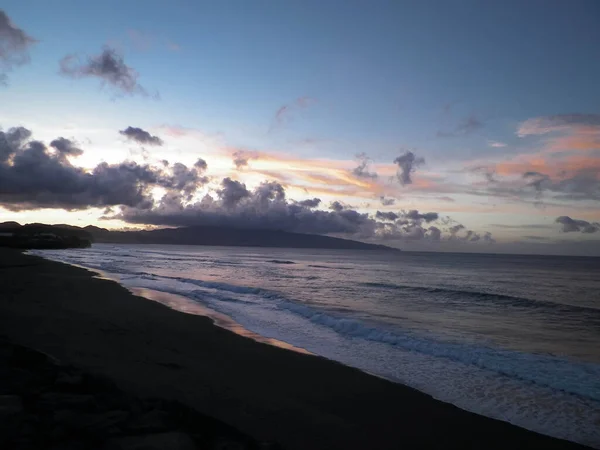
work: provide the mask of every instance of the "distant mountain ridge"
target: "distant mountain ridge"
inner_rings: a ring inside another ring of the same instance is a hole
[[[295,233],[277,230],[243,229],[230,227],[198,226],[178,228],[160,229],[148,231],[114,231],[90,225],[83,228],[66,224],[50,225],[37,223],[33,224],[21,225],[15,222],[0,223],[0,232],[23,236],[44,235],[52,234],[62,238],[73,237],[82,240],[87,240],[98,243],[197,245],[292,248],[338,249],[400,251],[383,245],[371,244],[345,239],[319,235]]]
[[[383,245],[371,244],[345,239],[319,235],[295,233],[275,230],[241,229],[230,227],[198,226],[147,231],[113,231],[92,226],[83,228],[92,235],[94,242],[103,243],[173,244],[178,245],[200,245],[296,248],[344,249],[400,251]]]

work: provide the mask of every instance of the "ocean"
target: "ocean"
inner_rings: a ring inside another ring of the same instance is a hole
[[[364,251],[96,244],[88,249],[32,251],[47,258],[98,270],[128,287],[174,294],[182,301],[228,317],[252,333],[281,341],[396,382],[406,384],[459,407],[546,434],[600,448],[600,258]]]

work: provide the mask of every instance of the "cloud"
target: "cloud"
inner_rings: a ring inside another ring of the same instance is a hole
[[[498,185],[498,193],[488,189],[488,195],[505,194],[510,197],[521,198],[533,192],[539,201],[544,195],[556,201],[579,201],[600,200],[600,157],[594,154],[586,155],[576,154],[546,155],[542,153],[519,155],[508,161],[488,164],[486,170],[494,174],[493,179]]]
[[[119,133],[127,138],[127,139],[132,140],[140,144],[145,144],[155,146],[162,146],[164,141],[160,138],[152,135],[148,132],[142,129],[137,127],[133,127],[129,126],[124,130],[120,130]]]
[[[232,155],[233,162],[237,170],[240,170],[247,166],[251,159],[258,159],[259,157],[258,153],[249,151],[241,150],[236,150]]]
[[[60,60],[60,73],[65,76],[72,78],[96,78],[100,80],[102,86],[108,86],[112,88],[118,93],[132,95],[138,94],[144,96],[148,95],[147,91],[138,83],[139,73],[125,63],[124,58],[114,49],[109,47],[105,47],[100,54],[88,58],[87,63],[81,63],[76,55],[68,55]]]
[[[314,199],[308,199],[296,202],[298,204],[304,207],[311,208],[315,208],[319,206],[321,202],[321,199],[317,198],[312,198]]]
[[[398,166],[398,170],[396,176],[401,185],[411,184],[412,182],[411,174],[414,173],[417,167],[425,163],[424,159],[415,155],[412,151],[407,151],[402,155],[398,156],[393,162]]]
[[[329,211],[315,210],[312,204],[308,205],[288,200],[283,186],[275,182],[263,182],[253,190],[249,190],[245,184],[225,177],[216,193],[215,197],[208,195],[198,202],[185,204],[181,195],[164,196],[156,207],[150,210],[146,209],[124,207],[120,213],[112,218],[118,218],[130,223],[180,226],[201,225],[225,226],[239,228],[277,230],[322,234],[335,234],[339,233],[371,237],[375,234],[374,220],[367,215],[353,210]]]
[[[359,178],[363,178],[376,179],[379,175],[375,172],[369,172],[368,167],[370,162],[370,158],[365,153],[361,153],[356,155],[359,165],[351,171],[353,175]]]
[[[345,208],[345,207],[341,202],[337,201],[333,201],[330,205],[330,209],[336,212],[340,212],[344,210]]]
[[[443,131],[441,130],[436,133],[437,137],[453,137],[466,136],[480,129],[484,126],[484,123],[474,115],[470,115],[457,124],[453,130],[449,131]]]
[[[290,121],[293,115],[300,110],[306,109],[307,107],[316,102],[316,100],[310,97],[304,96],[298,98],[292,102],[282,106],[276,111],[274,119],[269,131],[272,131],[276,128],[281,126],[285,123]]]
[[[29,62],[29,55],[28,50],[36,41],[23,30],[19,28],[13,23],[5,12],[0,9],[0,84],[5,84],[8,77],[5,72],[11,71],[15,66],[19,66]]]
[[[79,156],[83,154],[83,150],[77,147],[74,142],[65,138],[61,137],[50,142],[50,146],[54,148],[56,151],[65,156]]]
[[[429,238],[433,241],[440,241],[442,232],[438,227],[432,226],[427,229]]]
[[[493,148],[503,148],[507,146],[507,144],[502,142],[492,140],[488,140],[487,145]]]
[[[203,172],[207,170],[208,166],[207,162],[204,159],[200,158],[195,162],[194,167],[197,169]]]
[[[380,212],[374,216],[356,211],[352,207],[333,201],[329,210],[314,209],[321,204],[319,198],[300,201],[288,200],[284,186],[276,182],[263,182],[253,189],[249,189],[244,183],[224,177],[219,188],[212,194],[208,194],[198,201],[186,203],[184,196],[175,191],[168,192],[160,201],[151,208],[122,207],[120,212],[106,218],[119,219],[132,224],[139,224],[165,226],[184,226],[205,225],[252,229],[279,230],[306,233],[341,235],[369,241],[415,241],[419,240],[440,241],[447,240],[451,237],[444,237],[440,228],[433,226],[426,229],[422,226],[426,218],[432,219],[437,213],[422,214],[417,211],[404,212],[405,218],[400,214]],[[469,242],[475,242],[473,233]]]
[[[439,217],[438,213],[435,212],[421,213],[417,210],[411,210],[402,213],[402,217],[404,217],[416,221],[424,220],[425,222],[429,223],[438,219]]]
[[[548,237],[533,235],[527,235],[522,237],[525,239],[537,241],[548,241],[549,239]]]
[[[517,133],[518,137],[524,137],[532,135],[540,135],[558,131],[566,131],[574,129],[591,129],[600,127],[600,114],[583,114],[578,113],[574,114],[567,114],[546,116],[529,119],[521,123],[518,128]]]
[[[551,225],[547,224],[490,224],[489,226],[493,227],[511,229],[549,229],[553,228]]]
[[[568,216],[559,216],[554,222],[561,224],[561,231],[565,233],[574,232],[579,232],[589,234],[594,233],[600,230],[600,223],[596,222],[591,223],[587,221],[574,219]]]
[[[395,204],[396,200],[395,198],[387,198],[383,196],[381,196],[380,199],[381,204],[384,206],[390,206]]]
[[[396,213],[392,212],[385,212],[377,211],[376,214],[376,218],[380,220],[389,221],[394,221],[398,219],[399,217]]]
[[[31,140],[31,132],[23,127],[9,129],[6,133],[0,131],[0,205],[14,211],[44,208],[59,208],[70,210],[122,205],[143,209],[150,208],[154,202],[152,191],[156,186],[189,197],[208,180],[195,169],[191,169],[180,163],[173,164],[168,170],[130,161],[113,164],[102,163],[90,170],[74,166],[66,156],[79,156],[82,152],[72,141],[61,137],[52,141],[49,149],[40,141]]]

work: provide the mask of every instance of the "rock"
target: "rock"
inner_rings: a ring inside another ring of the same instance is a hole
[[[16,395],[0,395],[0,420],[4,419],[4,418],[22,413],[24,409],[23,403],[20,397]]]
[[[137,436],[130,436],[110,439],[105,446],[105,450],[197,450],[191,438],[186,434],[178,432],[167,432],[169,433],[152,434]]]
[[[55,410],[60,409],[69,409],[69,408],[81,410],[88,410],[92,409],[96,406],[94,396],[86,394],[78,394],[54,392],[42,394],[40,397],[38,405],[43,409]]]

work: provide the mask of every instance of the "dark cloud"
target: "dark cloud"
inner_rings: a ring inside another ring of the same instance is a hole
[[[239,170],[247,166],[251,159],[258,159],[258,155],[256,152],[252,152],[243,150],[239,150],[232,153],[233,162],[237,170]]]
[[[482,128],[484,124],[480,119],[473,115],[471,115],[463,119],[453,130],[449,131],[438,131],[437,134],[438,137],[452,137],[465,136],[470,134]]]
[[[67,55],[60,62],[60,73],[65,76],[73,78],[96,78],[100,80],[103,86],[107,85],[114,89],[117,93],[132,95],[136,94],[147,95],[147,91],[138,83],[139,73],[125,63],[124,58],[114,49],[106,46],[100,54],[88,58],[87,62],[81,63],[76,55]]]
[[[317,198],[295,201],[287,198],[284,186],[276,182],[264,182],[251,190],[243,183],[227,177],[222,180],[218,189],[198,200],[194,200],[198,189],[209,181],[203,174],[207,166],[204,160],[190,167],[180,163],[161,164],[157,167],[130,161],[114,164],[102,163],[90,170],[74,166],[67,156],[80,154],[81,150],[71,141],[65,138],[56,138],[49,146],[31,139],[31,132],[24,128],[12,128],[5,132],[0,132],[0,206],[16,211],[46,208],[77,210],[98,207],[105,209],[105,218],[123,219],[127,223],[160,226],[212,225],[246,228],[281,230],[308,233],[342,235],[370,241],[389,240],[393,241],[448,240],[453,236],[444,237],[438,227],[423,228],[424,224],[438,220],[444,223],[437,213],[412,210],[399,213],[379,212],[373,215],[356,211],[352,206],[333,201],[329,210],[320,210],[321,200]],[[157,187],[165,192],[158,202],[154,197]],[[475,233],[468,231],[468,241],[475,242]]]
[[[376,214],[376,218],[380,220],[389,221],[394,221],[398,219],[399,217],[396,213],[392,212],[385,212],[377,211]]]
[[[402,213],[402,217],[412,220],[423,220],[427,223],[433,222],[439,218],[439,214],[435,212],[421,213],[417,210],[411,210]]]
[[[543,173],[537,172],[526,172],[522,175],[527,181],[527,187],[533,188],[536,194],[536,198],[540,199],[545,191],[552,194],[554,199],[559,200],[571,200],[575,201],[596,200],[600,200],[600,169],[596,167],[582,168],[568,175],[565,170],[560,178],[553,178]]]
[[[370,163],[370,159],[365,153],[361,153],[356,155],[359,165],[352,170],[352,174],[357,177],[361,178],[365,178],[376,179],[379,175],[375,172],[369,172],[368,168]]]
[[[27,129],[23,127],[15,127],[17,128],[12,128],[5,132],[0,131],[0,163],[4,163],[16,153],[26,141],[30,139],[32,133]]]
[[[428,233],[428,235],[432,241],[440,241],[442,232],[438,227],[432,226],[427,229]]]
[[[381,196],[380,199],[381,204],[384,206],[390,206],[395,204],[396,200],[395,198],[387,198],[383,196]]]
[[[58,152],[65,156],[79,156],[83,154],[83,150],[77,147],[74,142],[68,139],[60,137],[50,142],[50,146],[54,148]]]
[[[335,201],[330,204],[330,209],[334,211],[339,212],[343,211],[345,208],[345,207],[342,203],[338,201]]]
[[[530,186],[534,188],[536,192],[541,193],[545,187],[549,185],[550,181],[550,177],[547,175],[539,172],[532,171],[523,173],[523,178],[527,179],[527,186]]]
[[[296,203],[304,207],[311,208],[315,208],[319,206],[321,202],[321,199],[317,198],[312,198],[314,199],[308,199],[301,201],[299,201]]]
[[[207,170],[208,166],[206,161],[204,159],[200,158],[195,162],[194,167],[197,169],[203,172]]]
[[[591,223],[584,220],[580,220],[574,219],[568,216],[559,216],[555,222],[561,224],[561,231],[566,233],[573,232],[579,232],[588,234],[590,233],[594,233],[600,230],[600,223],[595,222]]]
[[[487,244],[493,244],[497,242],[493,238],[491,233],[486,231],[482,235],[472,230],[468,229],[462,224],[456,224],[448,228],[450,235],[448,238],[449,241],[471,243],[481,242]]]
[[[8,77],[5,72],[11,71],[14,67],[22,65],[29,61],[29,55],[28,50],[36,41],[13,23],[5,12],[0,9],[0,84],[6,84]]]
[[[453,237],[455,237],[459,231],[465,229],[465,226],[461,224],[457,224],[449,228],[450,235]]]
[[[403,155],[399,156],[394,160],[394,164],[398,165],[397,178],[401,185],[412,184],[411,174],[415,171],[417,167],[425,163],[424,159],[415,155],[412,151],[406,151]]]
[[[484,242],[488,244],[495,244],[496,242],[497,241],[493,238],[491,233],[486,231],[486,233],[485,231],[482,238],[483,242]]]
[[[199,176],[200,174],[196,168],[189,168],[185,165],[181,163],[174,163],[171,167],[171,174],[170,178],[166,178],[171,181],[162,183],[163,187],[180,191],[188,195],[190,199],[199,186],[206,184],[209,180],[208,177]]]
[[[296,201],[287,199],[284,187],[276,182],[263,182],[252,190],[243,183],[225,177],[216,191],[195,202],[187,202],[182,191],[170,190],[153,208],[122,207],[120,212],[107,218],[121,219],[129,223],[163,226],[183,226],[206,225],[254,229],[280,230],[304,233],[341,235],[359,239],[374,241],[443,241],[452,239],[450,235],[444,237],[440,228],[434,226],[423,228],[427,218],[433,222],[438,213],[420,213],[416,211],[403,212],[405,216],[391,212],[379,212],[373,216],[359,212],[339,202],[332,202],[329,210],[315,209],[321,203],[319,199]],[[470,231],[467,238],[461,238],[462,242],[476,242],[476,233]]]
[[[468,169],[469,170],[484,177],[488,183],[496,183],[497,181],[496,176],[496,172],[494,167],[482,166],[477,166],[472,168]]]
[[[45,146],[41,141],[30,140],[31,132],[24,128],[13,128],[5,132],[0,132],[0,205],[10,210],[23,210],[45,208],[59,208],[71,210],[120,205],[125,205],[142,210],[153,206],[152,188],[161,187],[169,191],[180,192],[188,197],[207,180],[194,169],[188,169],[185,165],[178,163],[174,164],[169,171],[129,161],[116,164],[101,163],[90,171],[72,165],[66,155],[81,155],[81,151],[69,139],[59,138],[52,141],[51,148]]]
[[[283,186],[275,182],[264,182],[251,192],[243,183],[225,178],[216,193],[216,198],[208,195],[198,202],[185,204],[181,195],[172,194],[163,197],[157,206],[151,210],[124,207],[117,217],[130,223],[179,226],[200,225],[215,225],[242,228],[269,229],[321,234],[334,234],[341,233],[369,237],[374,236],[374,221],[366,215],[353,210],[331,211],[314,210],[311,205],[306,206],[301,203],[287,200]]]
[[[164,144],[161,138],[152,135],[148,132],[142,129],[137,127],[132,127],[130,126],[125,129],[118,132],[124,136],[128,139],[144,145],[161,146]]]
[[[220,197],[222,201],[222,206],[227,209],[230,209],[236,206],[243,198],[247,198],[252,194],[247,190],[246,185],[240,182],[227,177],[222,180],[222,188],[217,192]]]

